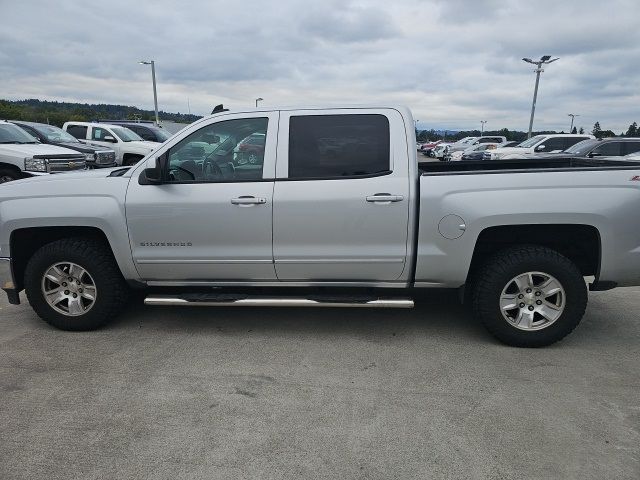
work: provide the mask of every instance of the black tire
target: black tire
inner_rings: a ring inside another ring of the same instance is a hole
[[[477,272],[472,283],[472,306],[475,314],[491,334],[505,344],[518,347],[543,347],[554,343],[564,338],[578,325],[584,315],[588,298],[586,284],[580,271],[574,263],[556,251],[542,246],[526,245],[506,249],[492,256]],[[565,292],[564,309],[561,314],[553,323],[539,330],[522,330],[509,323],[503,316],[500,306],[500,299],[503,290],[513,278],[528,272],[543,272],[552,276],[560,283]]]
[[[21,172],[19,170],[11,168],[2,167],[0,170],[0,184],[5,183],[16,180],[22,178]]]
[[[59,240],[48,244],[39,249],[30,259],[25,270],[25,288],[28,300],[34,310],[44,321],[59,329],[73,331],[85,331],[94,330],[101,327],[118,314],[127,302],[128,288],[110,250],[101,240],[80,237]],[[58,312],[46,301],[42,288],[43,276],[52,265],[63,262],[72,262],[84,268],[92,277],[97,293],[93,306],[84,314],[77,316],[70,316]]]

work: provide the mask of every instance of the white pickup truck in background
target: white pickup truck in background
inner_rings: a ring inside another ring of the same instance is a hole
[[[123,126],[89,122],[67,122],[63,124],[63,129],[78,139],[88,144],[105,147],[112,149],[116,152],[116,160],[117,164],[126,166],[135,164],[145,156],[157,149],[160,143],[147,141],[143,140],[140,136],[131,130]]]
[[[486,151],[483,158],[485,160],[494,160],[517,159],[525,158],[529,155],[540,153],[558,153],[563,151],[581,141],[596,138],[592,135],[582,134],[544,134],[537,135],[526,140],[516,146],[497,148],[490,151]]]
[[[86,169],[86,160],[85,155],[76,151],[59,146],[40,143],[37,139],[12,123],[0,119],[0,184],[28,177]]]
[[[101,170],[7,183],[0,188],[0,282],[11,303],[20,303],[19,292],[25,288],[30,304],[46,322],[66,330],[92,330],[105,324],[123,307],[129,288],[142,289],[149,305],[361,307],[410,308],[419,288],[456,288],[488,330],[507,345],[544,346],[561,339],[578,326],[587,305],[587,276],[593,291],[640,284],[640,227],[635,220],[640,206],[640,164],[636,162],[566,158],[417,164],[415,145],[415,123],[408,108],[375,106],[371,107],[254,109],[233,112],[222,111],[191,124],[133,167]],[[251,162],[239,146],[248,144],[253,138]]]

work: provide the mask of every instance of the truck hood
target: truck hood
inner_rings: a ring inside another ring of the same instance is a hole
[[[70,149],[54,145],[46,144],[0,144],[0,154],[4,155],[8,155],[21,158],[30,157],[34,155],[70,155],[68,154],[78,155],[78,152]]]
[[[17,197],[31,196],[27,194],[32,191],[40,196],[49,194],[48,190],[59,191],[62,184],[71,189],[76,185],[80,185],[89,184],[93,181],[105,179],[110,179],[110,174],[114,171],[123,169],[123,167],[115,167],[92,170],[83,170],[38,176],[22,179],[0,184],[0,201],[3,200],[4,193],[9,193],[12,197],[17,193],[26,193]],[[82,188],[83,192],[87,188]]]

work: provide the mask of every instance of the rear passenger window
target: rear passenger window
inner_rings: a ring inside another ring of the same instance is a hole
[[[324,179],[366,175],[384,174],[390,171],[390,144],[389,123],[386,116],[374,114],[356,114],[352,115],[322,115],[294,116],[290,118],[289,139],[289,178],[295,179],[316,178]]]
[[[67,132],[73,136],[78,139],[86,139],[87,130],[87,126],[70,125],[68,126],[67,127]]]

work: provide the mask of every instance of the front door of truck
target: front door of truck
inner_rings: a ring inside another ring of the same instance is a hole
[[[278,279],[282,281],[327,282],[391,282],[399,279],[406,267],[410,185],[406,131],[400,113],[391,109],[353,110],[335,110],[282,112],[279,131],[277,177],[274,189],[274,258]]]
[[[168,156],[170,176],[163,185],[140,185],[137,178],[132,178],[127,196],[126,212],[133,257],[141,277],[149,281],[267,281],[276,279],[272,255],[272,199],[276,149],[278,113],[228,114],[211,119],[209,123],[191,127],[171,141],[168,149],[162,148],[157,152]],[[249,162],[241,148],[244,140],[253,136],[264,138],[264,149]]]

